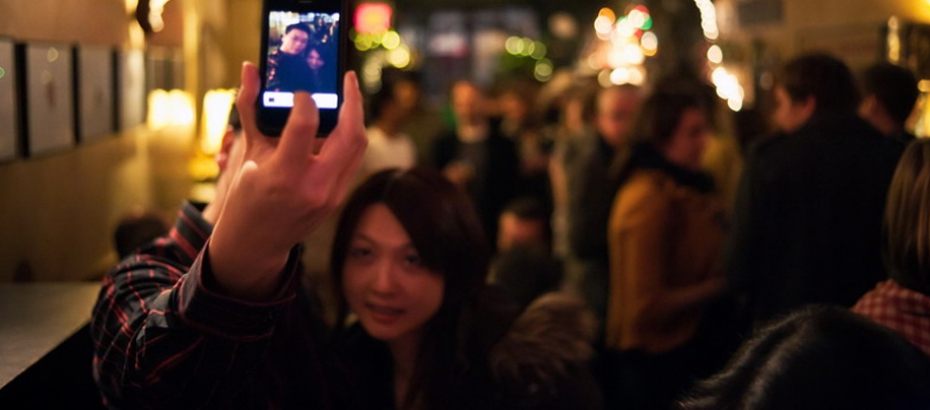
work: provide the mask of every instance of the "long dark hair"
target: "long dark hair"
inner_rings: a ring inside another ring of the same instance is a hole
[[[930,362],[918,349],[893,332],[845,309],[834,307],[816,306],[800,310],[764,328],[742,346],[724,370],[697,385],[678,406],[680,410],[741,409],[805,409],[842,408],[925,409],[930,399]]]
[[[485,282],[490,256],[490,250],[479,219],[469,199],[450,182],[434,171],[416,168],[411,170],[387,170],[374,174],[351,195],[338,223],[331,258],[331,267],[337,292],[340,328],[345,331],[348,306],[342,291],[344,264],[351,239],[364,212],[373,204],[384,204],[399,221],[410,237],[425,267],[443,276],[445,283],[442,303],[436,315],[427,322],[407,396],[402,403],[402,408],[422,403],[427,408],[443,407],[443,401],[449,397],[457,372],[456,363],[464,348],[460,326],[470,301],[476,297]]]

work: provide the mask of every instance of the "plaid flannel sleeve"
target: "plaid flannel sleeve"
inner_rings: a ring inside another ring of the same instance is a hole
[[[93,314],[91,328],[95,346],[94,374],[105,403],[112,408],[199,408],[230,400],[241,390],[240,384],[259,368],[280,311],[290,304],[296,293],[300,248],[293,249],[283,273],[281,287],[272,299],[263,303],[254,303],[233,299],[216,290],[209,264],[209,225],[199,219],[199,213],[187,207],[181,211],[178,223],[167,237],[160,238],[126,259],[105,277]]]

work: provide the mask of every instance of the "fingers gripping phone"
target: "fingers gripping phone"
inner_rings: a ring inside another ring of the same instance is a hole
[[[258,100],[258,127],[265,135],[280,136],[294,102],[294,94],[299,91],[309,92],[317,105],[320,115],[319,136],[325,136],[335,127],[339,109],[343,101],[342,83],[345,66],[348,23],[347,12],[347,0],[263,0],[261,53],[260,62],[261,91]]]

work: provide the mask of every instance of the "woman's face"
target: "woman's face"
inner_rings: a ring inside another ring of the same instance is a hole
[[[350,241],[343,267],[343,291],[350,308],[358,317],[363,327],[373,338],[388,342],[418,334],[439,309],[442,303],[444,287],[444,280],[441,275],[426,268],[422,264],[418,253],[404,228],[386,205],[378,203],[365,210]]]
[[[706,119],[703,111],[697,108],[688,108],[683,113],[674,133],[663,148],[663,153],[668,160],[677,165],[687,169],[696,170],[700,169],[702,157],[709,138]]]
[[[307,63],[309,67],[313,70],[318,70],[324,66],[326,62],[322,58],[319,52],[315,49],[310,49],[307,55]]]

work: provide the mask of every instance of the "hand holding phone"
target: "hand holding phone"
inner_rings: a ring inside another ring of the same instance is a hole
[[[345,21],[347,2],[343,0],[263,0],[262,31],[260,64],[261,94],[257,103],[259,128],[265,135],[279,136],[294,104],[295,92],[304,91],[310,93],[320,111],[320,135],[325,136],[333,129],[343,97],[340,92],[345,68],[347,25]]]
[[[279,288],[280,280],[277,274],[284,268],[290,250],[318,226],[346,197],[367,145],[361,94],[355,72],[345,74],[344,93],[346,100],[339,114],[338,124],[326,140],[316,138],[321,115],[307,92],[295,92],[293,109],[280,137],[274,138],[264,134],[257,127],[255,101],[259,95],[259,73],[254,65],[244,64],[242,71],[242,84],[237,104],[243,127],[246,147],[244,164],[235,177],[208,246],[210,265],[218,285],[232,296],[250,300],[262,300]]]

